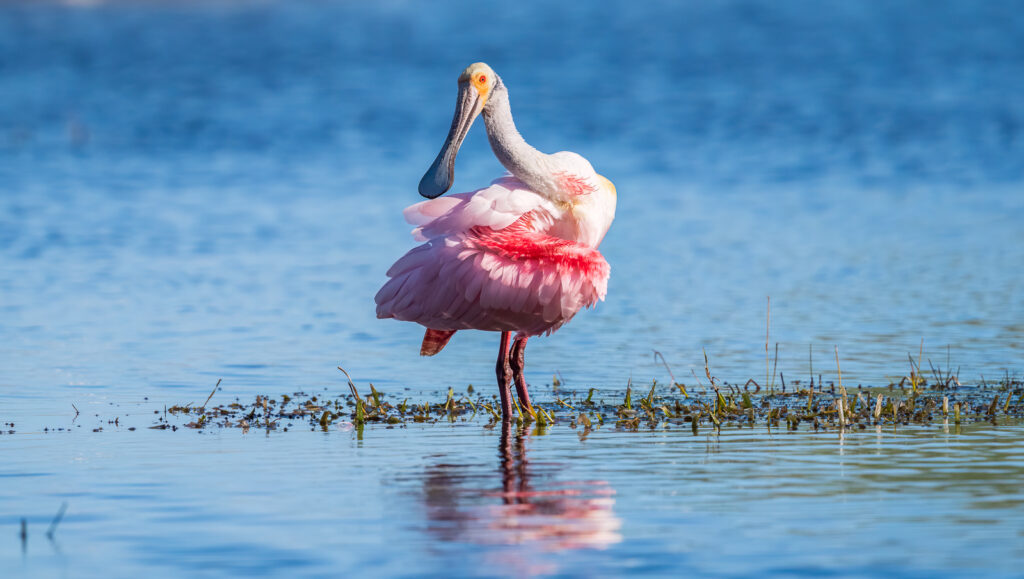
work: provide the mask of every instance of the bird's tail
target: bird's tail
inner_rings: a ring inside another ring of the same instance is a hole
[[[446,345],[457,330],[436,330],[428,328],[425,333],[421,347],[420,355],[425,356],[432,356],[440,352]]]

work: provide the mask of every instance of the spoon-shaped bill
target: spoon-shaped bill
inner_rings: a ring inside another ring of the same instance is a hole
[[[466,135],[482,108],[480,96],[477,90],[467,82],[460,83],[455,112],[450,130],[441,150],[428,170],[420,181],[418,189],[422,196],[428,198],[435,198],[445,193],[452,186],[454,179],[454,167],[455,159]]]

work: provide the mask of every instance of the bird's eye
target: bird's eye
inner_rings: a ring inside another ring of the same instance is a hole
[[[478,82],[481,83],[485,83],[487,79],[488,78],[484,75],[480,75],[478,78]]]

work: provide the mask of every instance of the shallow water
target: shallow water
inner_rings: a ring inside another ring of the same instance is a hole
[[[352,431],[312,432],[171,431],[26,433],[3,437],[19,451],[6,453],[2,500],[11,537],[0,544],[5,567],[26,574],[93,575],[115,569],[117,575],[219,573],[336,575],[346,570],[393,575],[512,575],[617,576],[629,572],[723,576],[776,575],[853,575],[940,576],[1015,575],[1023,556],[1024,498],[1019,483],[1024,473],[1021,426],[976,425],[837,433],[769,434],[762,428],[693,436],[688,429],[633,433],[602,429],[582,440],[564,424],[541,436],[528,433],[507,437],[476,424],[365,430],[361,442]],[[42,534],[62,500],[70,504],[52,543]],[[32,533],[23,552],[14,532],[17,515],[27,515]]]
[[[833,381],[837,345],[846,382],[883,385],[909,372],[908,353],[959,371],[964,383],[1019,373],[1024,345],[1024,227],[1024,17],[1014,3],[910,2],[850,6],[841,2],[578,3],[554,7],[530,0],[496,7],[460,1],[444,3],[5,3],[0,6],[0,421],[4,422],[0,520],[12,533],[0,545],[1,566],[27,574],[102,572],[183,571],[328,574],[356,568],[399,574],[492,571],[617,575],[633,569],[721,574],[969,574],[978,568],[1009,575],[1021,565],[1021,495],[1005,483],[1020,478],[1020,426],[976,426],[948,435],[940,427],[846,436],[727,431],[719,439],[673,431],[633,435],[599,430],[583,443],[564,425],[525,441],[535,490],[581,490],[531,507],[504,506],[498,433],[471,425],[372,429],[360,443],[352,433],[159,432],[146,429],[165,405],[201,402],[220,378],[218,399],[343,388],[336,364],[395,398],[492,383],[495,337],[460,333],[440,357],[419,359],[417,328],[374,319],[372,298],[388,265],[412,244],[399,215],[448,130],[457,73],[473,60],[487,60],[507,83],[520,130],[540,150],[577,150],[617,184],[620,210],[602,249],[613,268],[608,300],[550,337],[531,341],[527,377],[542,402],[556,371],[570,387],[617,393],[626,383],[668,379],[650,353],[661,350],[682,382],[703,373],[703,348],[719,380],[763,380],[766,296],[771,296],[771,343],[779,342],[779,368],[789,382],[813,372]],[[477,126],[459,156],[455,188],[472,190],[502,173]],[[64,500],[70,507],[52,546],[41,533]],[[29,518],[30,538],[24,554],[16,536],[20,517]]]

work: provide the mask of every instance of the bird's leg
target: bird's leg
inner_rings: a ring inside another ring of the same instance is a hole
[[[509,362],[509,351],[510,331],[502,331],[499,353],[496,365],[496,372],[502,408],[502,418],[503,422],[511,420],[513,416],[510,384],[512,377],[512,371]]]
[[[525,362],[525,349],[528,337],[520,334],[516,336],[512,343],[509,356],[510,358],[509,362],[519,401],[524,410],[533,416],[534,414],[530,400],[526,382],[523,373]]]

